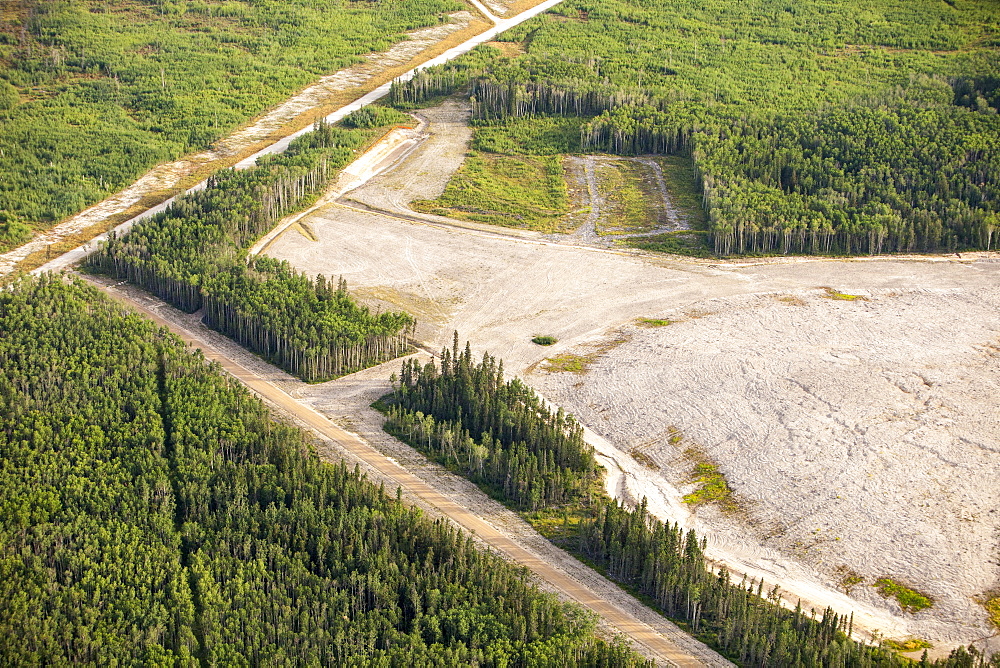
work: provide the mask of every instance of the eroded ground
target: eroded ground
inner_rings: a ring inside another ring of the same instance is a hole
[[[898,637],[916,634],[944,646],[990,636],[983,609],[975,600],[997,586],[1000,443],[995,397],[1000,395],[1000,258],[993,255],[863,260],[790,260],[742,266],[677,260],[609,250],[576,237],[502,233],[477,225],[449,226],[440,218],[407,213],[405,202],[438,194],[458,164],[469,135],[461,133],[460,107],[428,112],[431,138],[400,165],[351,194],[354,202],[322,208],[306,220],[313,238],[289,230],[267,252],[309,272],[345,276],[353,291],[377,305],[405,308],[420,319],[419,337],[435,348],[450,342],[452,331],[505,360],[505,366],[591,427],[614,494],[634,500],[647,495],[654,513],[696,528],[709,538],[711,555],[735,569],[780,585],[789,601],[856,612],[855,625]],[[689,446],[717,464],[735,492],[739,511],[727,514],[710,504],[695,510],[681,499],[691,490]],[[887,576],[932,595],[935,606],[913,615],[877,595],[870,585]],[[839,586],[849,570],[863,578],[848,599]],[[554,335],[560,342],[546,349],[529,342],[534,335]],[[453,126],[435,136],[434,114]],[[560,372],[546,358],[573,362]],[[359,202],[394,213],[358,210]]]

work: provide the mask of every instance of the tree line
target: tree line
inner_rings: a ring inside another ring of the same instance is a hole
[[[529,585],[526,571],[482,549],[446,522],[432,521],[344,464],[321,463],[303,432],[272,420],[264,404],[165,330],[123,309],[85,284],[49,276],[22,280],[0,294],[0,551],[0,663],[7,665],[229,665],[430,666],[435,665],[648,666],[621,642],[596,638],[592,616]]]
[[[182,197],[164,212],[138,223],[121,239],[113,235],[87,259],[88,268],[133,282],[187,313],[203,310],[205,323],[307,381],[325,380],[391,359],[406,349],[406,337],[416,323],[403,313],[375,313],[351,300],[343,284],[333,289],[322,276],[312,280],[286,265],[263,257],[245,261],[246,250],[284,215],[306,206],[324,190],[370,133],[318,123],[314,130],[296,139],[283,154],[262,158],[255,167],[241,171],[229,170],[212,176],[206,189]],[[357,125],[370,122],[370,114],[358,118]]]
[[[535,393],[518,379],[504,380],[502,363],[486,354],[478,365],[474,362],[470,347],[459,350],[457,333],[453,349],[442,350],[440,368],[433,360],[422,366],[414,359],[404,360],[397,390],[381,402],[387,413],[386,430],[446,465],[459,471],[501,499],[520,509],[535,510],[545,507],[577,502],[590,496],[599,478],[599,469],[591,447],[583,441],[583,429],[560,409],[552,412]]]

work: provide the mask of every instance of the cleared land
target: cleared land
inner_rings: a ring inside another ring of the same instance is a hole
[[[996,362],[1000,333],[1000,257],[777,261],[745,265],[684,262],[556,242],[541,235],[504,236],[493,231],[443,225],[440,218],[410,215],[409,220],[332,205],[307,220],[318,242],[291,231],[275,241],[268,253],[309,272],[344,276],[360,296],[406,308],[421,320],[420,336],[435,348],[449,342],[452,330],[505,360],[505,365],[589,425],[611,471],[611,490],[630,499],[648,495],[657,513],[700,529],[709,539],[712,554],[736,570],[762,574],[807,605],[857,611],[855,624],[893,636],[918,635],[944,646],[989,636],[984,609],[972,599],[998,584],[996,529],[1000,503],[993,491],[1000,472],[994,398],[1000,388]],[[440,194],[450,165],[435,160],[448,142],[431,138],[398,167],[351,195],[371,203],[368,193],[391,192],[392,205]],[[694,510],[682,501],[694,463],[671,441],[672,427],[720,467],[743,509],[727,516],[710,504]],[[882,599],[869,585],[886,576],[931,594],[935,606],[915,614],[903,613],[895,601]],[[544,359],[570,354],[590,358],[588,373],[544,372]],[[848,599],[839,589],[844,566],[865,578]],[[556,336],[560,343],[544,349],[529,340],[539,334]],[[664,327],[636,327],[636,318],[678,321]],[[838,295],[864,295],[868,300],[833,299]],[[639,448],[642,462],[627,453]],[[433,172],[426,184],[420,170]]]

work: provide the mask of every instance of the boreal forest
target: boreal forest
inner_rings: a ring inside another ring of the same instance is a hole
[[[325,382],[411,353],[417,323],[410,313],[372,309],[352,298],[342,277],[307,274],[250,249],[284,217],[311,206],[336,183],[341,169],[413,109],[455,94],[468,98],[474,132],[469,158],[440,199],[416,207],[477,210],[484,220],[556,232],[569,198],[562,165],[567,154],[652,155],[694,201],[693,229],[620,243],[703,254],[874,254],[995,249],[1000,229],[1000,7],[995,0],[760,0],[567,0],[459,59],[392,86],[389,107],[367,106],[338,125],[316,124],[286,149],[245,170],[219,170],[199,189],[96,248],[79,269],[133,283],[306,382]],[[534,586],[527,570],[504,560],[444,520],[435,520],[355,467],[322,461],[312,439],[175,336],[112,301],[79,277],[16,275],[0,285],[0,665],[650,666],[628,643],[599,628],[597,617]],[[440,24],[467,5],[457,0],[16,0],[0,3],[0,252],[132,183],[151,166],[200,151],[315,80],[400,41],[405,30]],[[378,401],[387,432],[504,503],[549,538],[728,659],[743,666],[1000,668],[1000,659],[963,646],[933,658],[907,659],[890,643],[861,641],[850,616],[789,606],[777,590],[721,570],[706,558],[704,538],[607,497],[599,461],[575,418],[550,405],[488,353],[477,361],[458,337],[431,362],[397,361],[392,392]]]
[[[762,253],[872,254],[890,252],[929,252],[995,248],[1000,219],[1000,14],[992,0],[861,3],[817,0],[795,3],[772,0],[751,4],[737,1],[569,1],[501,36],[498,43],[397,86],[392,100],[403,106],[461,90],[470,95],[478,128],[474,148],[503,153],[540,155],[579,152],[677,155],[689,160],[707,220],[702,231],[712,252],[719,255]],[[552,126],[551,118],[574,119],[575,127]],[[467,194],[468,206],[485,207],[475,193]]]
[[[4,665],[327,665],[332,666],[533,665],[642,666],[647,664],[621,643],[596,638],[593,620],[582,610],[528,585],[526,572],[479,548],[449,524],[429,519],[347,466],[322,463],[300,430],[274,421],[262,403],[171,335],[99,294],[93,287],[52,278],[25,279],[0,293],[0,610],[0,662]]]

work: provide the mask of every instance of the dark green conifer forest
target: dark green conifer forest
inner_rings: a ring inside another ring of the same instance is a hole
[[[439,665],[638,666],[646,664],[623,645],[595,638],[592,619],[576,606],[565,604],[527,584],[527,572],[479,549],[447,523],[431,521],[346,466],[321,463],[300,430],[274,422],[262,403],[164,330],[114,304],[88,285],[48,277],[23,280],[0,294],[0,592],[0,665],[235,665],[424,666]]]
[[[433,360],[423,367],[414,358],[403,362],[399,387],[383,407],[389,416],[384,429],[445,464],[454,468],[502,499],[521,509],[532,510],[579,501],[590,496],[600,478],[599,469],[591,447],[583,441],[583,428],[561,410],[551,411],[533,391],[518,379],[504,380],[502,363],[487,355],[477,365],[468,346],[460,351],[456,334],[454,349],[442,351],[440,369]]]

